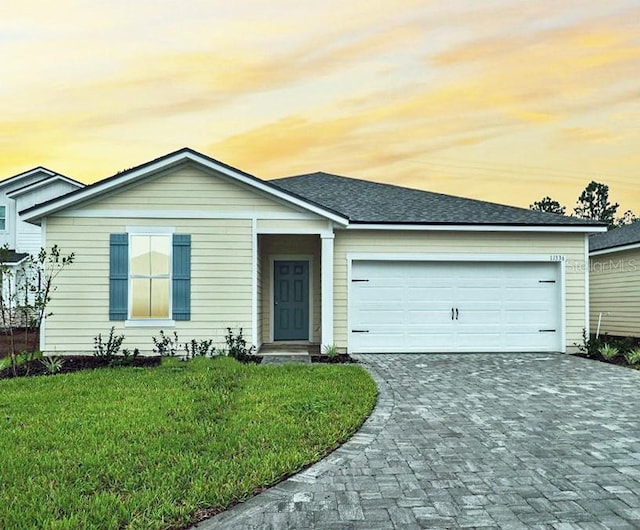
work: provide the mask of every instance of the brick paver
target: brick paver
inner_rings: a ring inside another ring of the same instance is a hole
[[[548,528],[563,529],[640,528],[640,372],[560,354],[445,354],[441,355],[363,355],[358,357],[373,374],[381,392],[377,407],[358,434],[324,460],[240,505],[195,526],[198,530],[290,528],[347,529],[490,528]]]

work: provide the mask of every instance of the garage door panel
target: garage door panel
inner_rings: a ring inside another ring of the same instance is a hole
[[[440,262],[353,261],[351,277],[361,280],[352,284],[349,296],[350,329],[368,330],[370,333],[351,333],[349,347],[353,352],[398,351],[556,351],[560,349],[560,282],[559,265],[552,263],[487,263]],[[540,329],[555,329],[556,333],[539,333]],[[452,309],[458,309],[457,318],[452,318]]]
[[[532,326],[533,327],[547,326],[555,322],[555,320],[550,318],[548,312],[543,309],[536,311],[532,310],[520,311],[514,310],[505,312],[503,320],[504,325],[509,326],[514,325],[514,327]],[[504,329],[509,329],[508,326]]]

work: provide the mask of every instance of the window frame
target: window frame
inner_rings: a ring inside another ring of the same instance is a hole
[[[127,281],[127,294],[128,298],[127,305],[127,318],[125,321],[125,327],[155,327],[159,326],[168,327],[176,326],[173,316],[173,237],[176,229],[165,227],[127,227],[128,244]],[[131,271],[132,249],[132,238],[136,236],[163,236],[168,238],[169,244],[169,272],[167,277],[169,293],[168,298],[168,318],[132,318],[133,293],[133,280],[136,278],[153,278],[153,275],[145,276],[133,275]]]
[[[0,215],[0,219],[4,219],[4,228],[0,228],[0,233],[4,233],[8,232],[8,220],[7,215],[8,209],[8,205],[4,204],[0,204],[0,209],[4,209],[4,215]]]

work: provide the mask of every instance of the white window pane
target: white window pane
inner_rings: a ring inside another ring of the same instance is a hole
[[[150,269],[150,236],[136,236],[138,235],[130,237],[130,260],[131,274],[136,275],[149,275]]]
[[[132,297],[131,318],[150,318],[151,285],[151,279],[136,279],[138,278],[132,280]]]
[[[151,282],[151,303],[150,314],[151,318],[169,318],[169,279],[153,279]]]
[[[160,275],[169,274],[170,268],[169,264],[170,256],[170,244],[169,237],[165,235],[160,236],[150,236],[150,261],[151,275]]]

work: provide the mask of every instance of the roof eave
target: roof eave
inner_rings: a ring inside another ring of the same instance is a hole
[[[493,224],[471,223],[384,223],[378,222],[374,223],[361,221],[351,221],[347,227],[348,229],[371,230],[414,230],[437,231],[510,231],[553,232],[592,233],[606,232],[607,228],[605,225],[582,224],[552,225],[541,225],[521,223],[497,223]]]
[[[23,186],[12,191],[7,193],[7,197],[14,198],[29,192],[33,190],[44,186],[50,183],[55,180],[60,180],[68,183],[80,189],[86,187],[86,185],[73,179],[63,176],[65,175],[56,174],[34,183]]]
[[[602,248],[595,250],[590,250],[589,255],[591,256],[595,256],[613,253],[631,250],[635,250],[640,249],[640,242],[633,242],[635,243],[630,243],[614,246]]]

